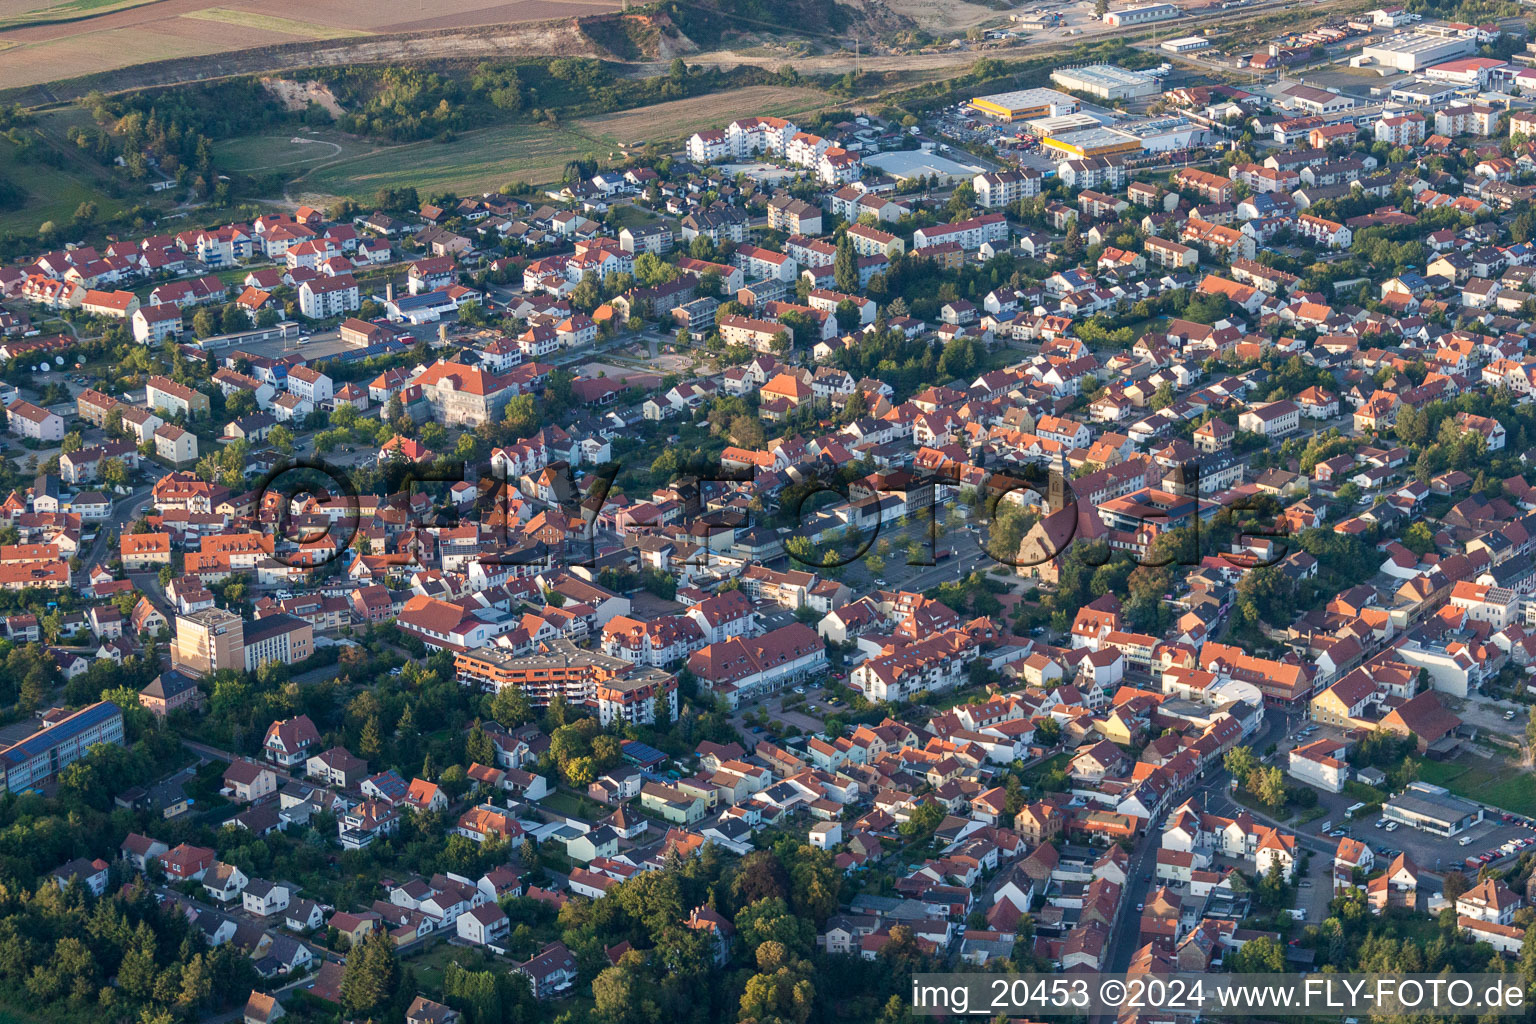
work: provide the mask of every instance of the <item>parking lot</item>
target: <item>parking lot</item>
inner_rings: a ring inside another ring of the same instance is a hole
[[[774,695],[766,700],[742,707],[731,718],[732,724],[752,740],[775,738],[783,739],[783,726],[792,725],[807,734],[820,734],[824,728],[824,719],[848,708],[845,703],[832,704],[828,701],[822,684],[808,681]],[[746,715],[760,709],[767,712],[770,722],[769,727],[747,724]],[[804,702],[789,710],[784,710],[785,701],[793,698],[803,698]]]
[[[1536,828],[1521,823],[1521,818],[1505,823],[1496,815],[1453,837],[1444,837],[1402,825],[1395,828],[1377,813],[1353,822],[1347,833],[1371,846],[1380,860],[1402,852],[1425,871],[1441,873],[1452,870],[1462,870],[1475,875],[1476,869],[1464,864],[1467,858],[1492,854],[1487,863],[1497,864],[1511,856],[1517,857],[1525,849],[1536,849]],[[1499,847],[1508,842],[1525,842],[1524,846],[1510,854],[1503,853]]]

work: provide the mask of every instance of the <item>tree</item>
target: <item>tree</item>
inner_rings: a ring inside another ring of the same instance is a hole
[[[570,760],[565,767],[565,774],[570,784],[577,787],[584,788],[594,781],[597,773],[595,764],[591,756],[582,756]]]
[[[1233,747],[1225,756],[1223,763],[1225,768],[1239,785],[1246,785],[1250,775],[1258,765],[1250,747],[1244,746]]]
[[[268,434],[268,440],[281,454],[292,454],[294,437],[291,430],[282,424],[277,424],[272,427]]]
[[[749,979],[740,1001],[740,1021],[745,1022],[804,1024],[810,1015],[815,997],[814,985],[802,972],[785,965],[770,973],[758,973]]]
[[[1231,956],[1230,970],[1234,973],[1282,973],[1285,965],[1284,950],[1276,940],[1268,936],[1260,936],[1247,942]]]
[[[664,1019],[655,999],[655,986],[626,960],[639,958],[637,954],[632,957],[627,954],[618,964],[599,973],[592,983],[592,992],[596,1011],[600,1018],[614,1024],[631,1024]]]
[[[1276,765],[1260,768],[1250,775],[1249,787],[1255,796],[1272,809],[1277,809],[1285,804],[1284,775]]]
[[[1269,910],[1276,910],[1287,905],[1290,899],[1290,889],[1279,861],[1271,861],[1271,867],[1258,881],[1255,892],[1258,905]]]
[[[129,474],[127,466],[122,458],[113,456],[102,461],[101,470],[103,481],[109,488],[117,488],[126,486]]]
[[[1465,874],[1458,870],[1452,870],[1445,873],[1442,881],[1444,894],[1447,900],[1454,901],[1469,889],[1469,883]]]
[[[210,308],[204,307],[196,312],[193,317],[193,330],[197,337],[204,338],[217,334],[220,328],[219,322],[215,318],[216,314]]]
[[[536,403],[533,395],[525,393],[513,397],[508,402],[503,415],[503,420],[511,431],[520,438],[528,436],[537,431],[539,422]]]
[[[381,1017],[394,999],[400,980],[400,970],[393,941],[381,928],[370,933],[349,955],[340,991],[343,1006],[349,1014],[359,1017]]]
[[[365,722],[360,733],[359,746],[359,752],[365,758],[371,759],[379,757],[382,752],[382,742],[379,722],[377,716],[370,716]]]
[[[466,754],[473,762],[486,765],[494,765],[495,755],[495,747],[493,742],[482,727],[480,721],[476,718],[466,739]]]
[[[857,257],[850,237],[845,233],[838,238],[834,260],[834,282],[840,291],[850,294],[856,293],[859,289]]]
[[[515,687],[503,687],[496,694],[491,703],[491,716],[505,728],[511,729],[531,721],[534,717],[532,706],[523,693]]]
[[[1403,545],[1415,554],[1421,557],[1435,548],[1433,530],[1425,523],[1420,521],[1411,524],[1404,532],[1402,539]]]
[[[835,308],[834,316],[837,322],[839,331],[845,334],[850,333],[859,327],[862,321],[862,316],[858,306],[850,299],[842,299]]]

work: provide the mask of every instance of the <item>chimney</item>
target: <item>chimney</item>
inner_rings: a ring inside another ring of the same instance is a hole
[[[386,282],[386,302],[392,302],[394,294],[393,291],[393,282]]]

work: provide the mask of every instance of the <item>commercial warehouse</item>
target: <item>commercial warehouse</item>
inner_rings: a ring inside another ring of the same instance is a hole
[[[989,117],[1009,123],[1077,113],[1081,108],[1080,102],[1073,96],[1051,89],[1033,88],[988,95],[974,98],[969,102],[972,109]]]
[[[1407,73],[1413,73],[1474,52],[1475,40],[1463,37],[1442,37],[1418,33],[1400,35],[1363,47],[1359,56],[1350,61],[1353,66],[1379,66]]]
[[[1159,45],[1163,50],[1173,53],[1185,53],[1205,49],[1211,46],[1210,40],[1202,36],[1191,35],[1165,41]]]
[[[1454,795],[1442,787],[1416,781],[1383,806],[1383,818],[1427,832],[1447,837],[1457,835],[1483,820],[1483,809],[1478,805]]]
[[[1055,69],[1050,77],[1053,83],[1063,88],[1091,95],[1104,100],[1130,99],[1159,94],[1161,89],[1160,81],[1152,76],[1109,64],[1094,64],[1085,66]]]
[[[1182,116],[1171,116],[1123,122],[1114,129],[1139,140],[1142,150],[1149,153],[1158,153],[1186,149],[1206,144],[1211,136],[1208,129]]]
[[[1082,129],[1059,135],[1046,136],[1041,142],[1044,147],[1076,159],[1137,153],[1141,152],[1143,147],[1141,140],[1118,129],[1100,127]]]
[[[1110,122],[1085,112],[1054,117],[1040,118],[1027,122],[1029,129],[1041,137],[1059,135],[1086,128],[1100,127]]]
[[[1170,19],[1180,15],[1180,8],[1170,3],[1159,3],[1105,13],[1103,21],[1115,27],[1132,26]]]

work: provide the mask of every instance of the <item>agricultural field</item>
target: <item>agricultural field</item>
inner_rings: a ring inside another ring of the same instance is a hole
[[[188,19],[215,22],[245,29],[254,29],[288,34],[303,38],[326,39],[343,38],[359,34],[355,30],[317,25],[311,22],[258,13],[219,7],[190,12],[183,16]]]
[[[158,0],[66,0],[57,3],[44,0],[35,4],[6,5],[13,9],[0,18],[0,30],[24,26],[80,20],[151,3]]]
[[[606,13],[621,8],[618,0],[441,0],[428,9],[363,0],[337,0],[319,5],[300,0],[18,0],[4,5],[0,20],[0,89],[20,88],[158,60],[212,55],[268,45],[376,34],[540,21]]]
[[[832,98],[811,88],[756,86],[573,121],[557,128],[535,125],[512,125],[467,132],[449,144],[427,141],[363,152],[353,158],[339,152],[327,157],[302,156],[293,165],[264,165],[302,167],[305,162],[322,165],[302,177],[291,191],[293,198],[308,202],[341,195],[364,200],[382,187],[414,186],[425,195],[441,189],[464,193],[489,191],[514,180],[540,185],[560,179],[567,161],[589,155],[602,157],[624,145],[641,140],[677,141],[699,130],[754,113],[793,116],[832,105]],[[244,158],[259,159],[255,140],[241,140],[233,145]],[[314,136],[344,147],[346,137],[321,133]],[[249,171],[261,169],[260,164],[234,168]]]

